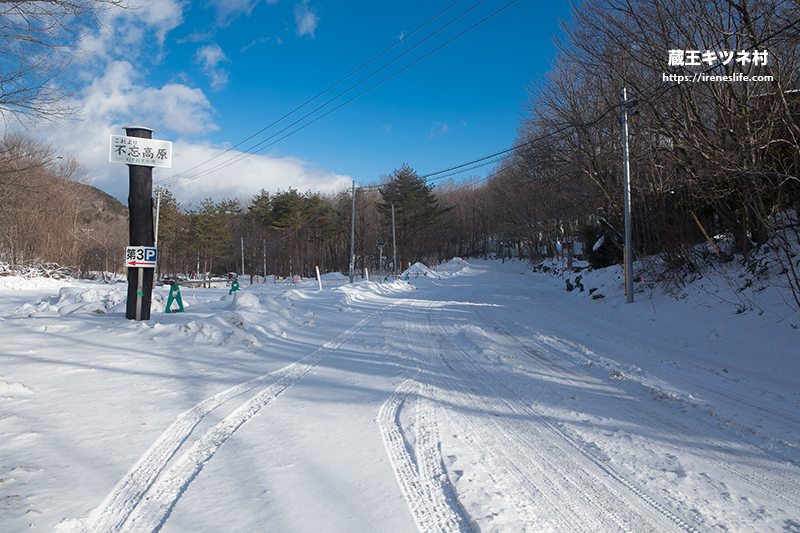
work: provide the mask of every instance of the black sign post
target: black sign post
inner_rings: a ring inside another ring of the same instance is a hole
[[[128,203],[130,216],[129,231],[130,246],[154,247],[154,234],[152,188],[152,167],[133,164],[129,164],[129,192]],[[150,319],[150,311],[155,268],[128,268],[127,276],[128,284],[126,312],[126,318],[139,321]],[[133,126],[124,128],[127,136],[148,139],[152,139],[153,130],[145,127]]]

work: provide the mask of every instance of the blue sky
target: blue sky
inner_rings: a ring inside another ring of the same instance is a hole
[[[77,67],[86,85],[74,104],[82,111],[77,121],[43,127],[35,132],[86,165],[95,185],[125,201],[127,196],[127,167],[108,162],[108,136],[122,133],[122,126],[134,124],[153,127],[155,138],[173,141],[173,169],[154,169],[154,182],[168,184],[183,205],[206,197],[247,199],[263,188],[269,190],[336,191],[354,182],[365,186],[406,163],[423,176],[511,147],[529,82],[547,69],[556,52],[551,38],[559,32],[558,21],[570,17],[569,1],[536,2],[521,0],[369,92],[296,133],[248,158],[214,172],[202,173],[282,129],[401,54],[407,54],[344,97],[297,125],[301,126],[403,68],[508,4],[510,0],[462,0],[415,35],[410,33],[454,2],[435,3],[418,1],[334,2],[323,0],[219,0],[200,3],[175,0],[153,0],[134,10],[108,12],[104,27],[84,40]],[[293,116],[229,152],[223,153],[315,96],[394,44],[392,50]],[[413,50],[421,40],[470,9],[462,18]],[[216,155],[214,162],[191,170]],[[484,178],[486,168],[472,174]]]

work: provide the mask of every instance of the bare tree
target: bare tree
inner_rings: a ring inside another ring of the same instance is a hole
[[[26,1],[0,0],[0,107],[0,115],[6,120],[11,117],[57,119],[71,115],[75,110],[70,108],[67,98],[75,94],[80,82],[68,72],[77,47],[89,30],[98,26],[100,13],[111,7],[123,7],[124,0],[32,0]]]
[[[550,72],[531,87],[516,153],[497,172],[497,184],[503,179],[522,194],[502,200],[512,214],[536,204],[537,223],[547,226],[552,214],[545,207],[558,205],[563,219],[589,215],[597,237],[600,230],[613,241],[622,227],[621,204],[620,88],[639,100],[638,113],[631,122],[630,134],[633,199],[634,249],[637,253],[660,254],[673,269],[694,270],[692,253],[704,239],[694,216],[713,234],[728,233],[735,244],[731,249],[748,257],[768,240],[782,248],[782,263],[797,301],[800,287],[789,260],[800,229],[795,215],[800,204],[799,157],[800,139],[800,43],[796,3],[777,0],[711,0],[699,3],[682,0],[585,0],[564,26],[564,39],[558,43],[560,52]],[[556,163],[557,186],[546,187],[549,155]],[[671,58],[693,49],[696,59],[673,63]],[[577,186],[597,202],[585,201],[568,190]],[[519,204],[520,197],[531,199]]]
[[[0,142],[0,205],[4,206],[0,212],[0,251],[10,263],[20,263],[24,261],[38,259],[76,265],[80,247],[79,228],[80,227],[81,195],[76,185],[80,184],[84,176],[84,169],[73,160],[55,157],[53,149],[48,145],[31,139],[19,134],[6,135]]]

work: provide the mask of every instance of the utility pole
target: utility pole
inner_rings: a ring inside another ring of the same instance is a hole
[[[379,242],[378,244],[379,254],[378,273],[379,283],[382,283],[382,254],[383,248],[386,244],[383,242]]]
[[[628,133],[628,110],[636,105],[636,100],[628,100],[626,87],[622,89],[623,107],[622,121],[623,139],[624,191],[625,256],[624,259],[626,303],[633,303],[634,299],[632,257],[633,255],[632,238],[630,171],[629,156]]]
[[[355,183],[353,180],[352,185],[352,197],[351,220],[351,235],[350,254],[349,277],[350,284],[354,283],[354,264],[355,260],[354,251],[354,233],[355,211]]]
[[[241,238],[241,242],[242,262],[242,276],[244,279],[245,275],[245,261],[244,252],[243,235]]]
[[[157,186],[156,189],[157,200],[156,205],[155,230],[154,233],[154,246],[158,249],[158,233],[159,225],[160,207],[161,195],[164,190],[162,186]]]
[[[156,186],[156,193],[157,199],[156,204],[156,208],[154,236],[154,246],[157,250],[158,246],[159,222],[160,214],[160,204],[162,191],[164,190],[162,186]],[[157,263],[158,275],[156,279],[160,278],[161,274],[161,262]]]
[[[392,262],[393,267],[392,270],[395,278],[397,274],[397,261],[396,254],[397,250],[396,245],[395,219],[395,206],[396,205],[392,204],[392,233],[393,255],[393,264]]]
[[[129,238],[130,246],[154,247],[155,242],[153,222],[152,175],[152,167],[135,164],[129,164],[129,192],[128,203],[130,216],[129,221]],[[139,321],[150,319],[151,301],[154,278],[154,268],[128,268],[128,284],[126,310],[126,318]],[[127,136],[148,139],[152,139],[153,129],[138,126],[124,127]]]
[[[170,168],[172,163],[172,142],[152,139],[153,130],[142,126],[129,126],[124,128],[126,135],[111,135],[109,147],[109,162],[128,164],[129,172],[129,238],[130,246],[126,247],[125,256],[128,284],[126,308],[126,318],[139,321],[149,319],[154,276],[157,263],[156,233],[154,229],[154,205],[152,181],[152,167]]]

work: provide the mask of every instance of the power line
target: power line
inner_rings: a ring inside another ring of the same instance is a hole
[[[499,162],[500,158],[521,148],[528,146],[559,134],[567,130],[590,127],[599,122],[614,110],[625,105],[626,101],[610,106],[593,120],[580,124],[571,123],[510,148],[439,171],[419,176],[424,180],[436,181]],[[348,192],[344,191],[335,196],[327,205],[304,224],[289,234],[264,245],[273,244],[293,236],[306,227],[328,209],[342,196]],[[746,49],[749,50],[766,42],[783,32],[800,23],[800,18],[793,22],[774,32]],[[464,33],[462,33],[387,79],[393,77],[459,37]],[[674,84],[663,88],[652,100],[657,100],[679,84]],[[464,32],[469,31],[511,5],[518,0],[515,0]],[[380,189],[386,185],[372,185],[359,187],[361,190]],[[353,100],[352,99],[306,125],[302,129]],[[487,181],[495,176],[490,175],[471,184],[473,185]],[[394,204],[399,207],[418,204],[425,201],[408,204]],[[522,161],[510,162],[511,165],[520,165]],[[368,91],[383,82],[383,81],[367,90]],[[711,70],[713,66],[708,68],[704,72]],[[358,98],[362,93],[354,98]]]
[[[433,176],[440,176],[430,181],[442,179],[497,162],[496,158],[514,151],[522,147],[538,142],[572,128],[588,127],[595,124],[601,120],[613,110],[625,104],[619,103],[608,108],[596,118],[584,124],[568,124],[554,131],[508,149],[459,165],[440,171],[420,176],[423,180]],[[319,212],[303,225],[289,234],[274,240],[267,244],[273,244],[291,237],[307,226],[325,211],[340,197],[348,193],[345,191],[340,193]],[[360,190],[381,189],[386,184],[359,187]],[[490,175],[473,183],[472,185],[490,180],[494,176]],[[424,202],[416,202],[412,204],[395,204],[398,206],[411,205]],[[511,163],[514,165],[519,163]]]
[[[291,124],[250,148],[211,168],[192,176],[185,177],[177,180],[173,177],[168,179],[173,184],[182,183],[199,178],[227,167],[258,153],[290,136],[295,134],[357,99],[386,82],[392,79],[482,24],[519,1],[513,0],[507,4],[421,57],[366,89],[353,97],[307,123],[281,137],[274,140],[268,144],[264,145],[267,141],[271,140],[324,108],[403,57],[477,7],[486,0],[482,0],[413,47],[357,83]]]
[[[613,110],[626,104],[623,102],[608,107],[606,110],[594,119],[588,122],[580,124],[569,123],[557,129],[525,142],[518,144],[511,148],[499,151],[489,155],[439,171],[419,176],[424,179],[434,178],[429,181],[436,181],[499,162],[500,157],[515,151],[521,148],[541,141],[570,129],[590,127],[600,121]],[[356,96],[333,109],[320,117],[274,142],[277,142],[306,127],[343,106],[351,102],[362,95],[414,65],[476,27],[509,7],[519,0],[514,0],[448,41],[417,60]],[[746,48],[746,50],[752,49],[766,42],[794,26],[800,23],[800,19],[797,19],[762,39],[756,43]],[[345,193],[339,193],[326,207],[295,232],[305,227],[312,221],[319,216],[337,199]],[[656,100],[663,96],[667,91],[675,87],[679,86],[679,84],[673,84],[664,88],[652,98]],[[358,187],[363,190],[374,189],[379,189],[385,185],[371,185]],[[702,72],[707,72],[717,67],[712,65]],[[421,28],[442,14],[444,11],[424,24]],[[489,176],[474,183],[486,181],[493,176]],[[478,6],[481,2],[470,8],[470,10]],[[376,58],[382,56],[386,51],[376,56]],[[454,3],[445,10],[446,11],[453,7]],[[360,71],[363,66],[353,72]],[[331,88],[339,84],[340,82],[336,83]],[[372,60],[364,65],[365,66],[373,61]],[[354,87],[365,81],[357,83]],[[458,17],[459,18],[465,14],[466,12]],[[342,80],[347,79],[351,74]],[[386,67],[382,67],[378,72]],[[316,97],[308,102],[318,98]],[[389,63],[393,63],[396,59]],[[267,147],[263,147],[260,151]]]
[[[610,112],[624,104],[620,103],[609,107],[599,116],[593,120],[582,124],[567,124],[558,129],[526,142],[519,144],[514,147],[440,171],[420,176],[427,179],[436,176],[431,182],[456,175],[497,162],[495,158],[507,154],[555,135],[572,128],[584,128],[592,126],[601,120]],[[651,86],[640,94],[639,98],[645,101],[656,101],[669,91],[681,84],[675,83],[663,88],[659,91],[654,87],[655,81]],[[752,50],[800,23],[800,17],[798,19],[773,32],[744,50]],[[718,65],[711,65],[700,73],[706,73],[718,67]],[[645,100],[645,96],[650,90],[654,96]]]
[[[251,135],[242,141],[211,158],[192,167],[168,179],[179,178],[182,174],[186,174],[226,154],[250,140],[294,114],[330,91],[402,43],[449,10],[463,0],[456,0],[456,1],[438,13],[427,21],[369,60],[321,92],[268,125],[257,132]]]
[[[168,181],[178,179],[172,183],[178,183],[193,180],[231,165],[252,155],[254,149],[289,129],[330,104],[380,72],[426,42],[485,1],[482,0],[464,12],[406,51],[334,97],[281,130],[244,151],[238,153],[227,160],[211,168],[194,175],[180,179],[181,174],[185,174],[229,152],[284,120],[331,90],[406,40],[460,2],[460,0],[452,4],[409,34],[343,78],[303,104],[243,141],[212,158],[180,174],[170,177]]]

